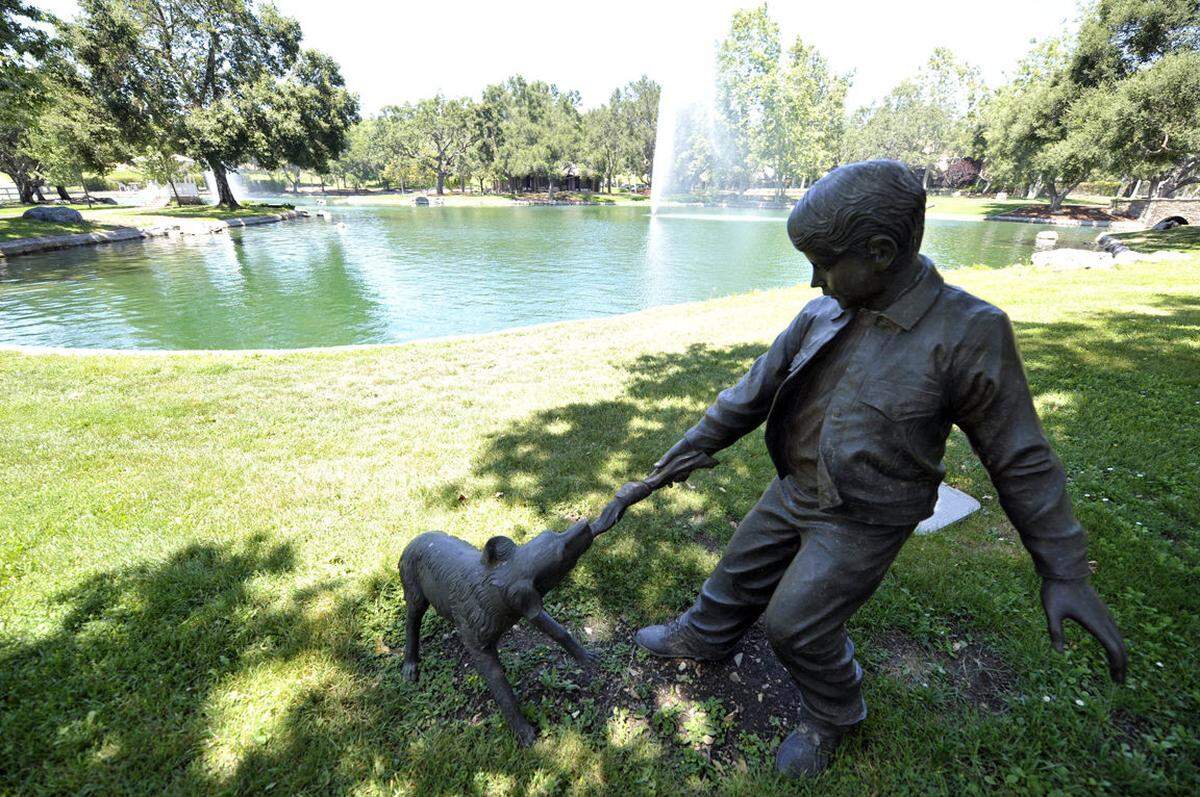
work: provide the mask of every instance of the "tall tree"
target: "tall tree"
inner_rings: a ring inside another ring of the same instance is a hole
[[[782,112],[778,73],[780,68],[781,52],[779,26],[770,18],[766,3],[751,9],[740,9],[733,14],[728,34],[717,47],[717,99],[721,118],[724,123],[729,157],[725,162],[734,166],[733,173],[725,176],[744,186],[757,172],[779,168],[783,150],[778,144],[778,135],[782,128]]]
[[[607,104],[588,111],[582,119],[588,160],[591,166],[606,182],[607,192],[611,194],[614,178],[620,168],[630,162],[631,156],[630,128],[627,124],[626,100],[621,90],[615,89]]]
[[[34,173],[40,180],[55,186],[60,199],[72,200],[64,187],[74,183],[85,184],[84,172],[103,174],[119,162],[128,158],[131,152],[124,145],[115,121],[87,90],[70,62],[63,58],[51,57],[41,68],[43,101],[38,112],[29,121],[27,150],[34,163]]]
[[[38,70],[42,60],[49,52],[52,39],[41,24],[50,20],[43,12],[22,0],[0,0],[0,172],[7,174],[17,187],[21,202],[32,202],[37,188],[37,160],[30,151],[29,121],[40,113],[46,101],[45,83]]]
[[[798,37],[785,54],[781,49],[780,32],[765,5],[734,13],[729,33],[718,49],[718,103],[731,151],[744,160],[744,176],[764,176],[774,183],[779,198],[792,180],[802,175],[811,176],[835,164],[843,130],[844,100],[850,77],[834,74],[821,54]]]
[[[624,86],[622,93],[623,99],[622,117],[627,128],[627,147],[626,166],[634,174],[652,181],[657,131],[658,111],[662,87],[657,83],[644,75]]]
[[[390,106],[384,109],[384,116],[389,119],[392,126],[391,144],[401,156],[418,162],[436,176],[436,194],[443,195],[446,178],[452,173],[473,143],[476,133],[473,105],[469,99],[449,100],[439,94],[434,97],[404,106]]]
[[[213,174],[221,205],[237,206],[226,175],[250,159],[269,169],[291,160],[324,171],[328,161],[344,150],[346,129],[357,117],[357,100],[347,92],[335,63],[318,53],[300,50],[301,34],[298,22],[279,13],[272,4],[247,0],[81,0],[81,18],[73,29],[74,49],[89,71],[93,89],[119,122],[126,141],[139,145],[151,141],[168,142],[171,148],[206,164]]]
[[[1075,146],[1097,145],[1107,168],[1130,179],[1148,180],[1154,195],[1171,196],[1181,188],[1200,182],[1200,4],[1194,0],[1101,0],[1086,14],[1071,62],[1071,78],[1088,90],[1072,113]]]
[[[854,159],[881,157],[895,158],[923,171],[926,185],[939,163],[948,163],[954,158],[979,154],[983,107],[986,91],[978,69],[961,61],[949,50],[937,47],[917,74],[900,82],[881,101],[856,113],[848,151]]]
[[[1071,135],[1071,107],[1082,97],[1082,88],[1070,77],[1070,43],[1062,40],[1051,40],[1037,46],[1021,63],[1016,78],[997,92],[989,106],[986,129],[989,168],[994,179],[1011,184],[1025,183],[1033,186],[1030,193],[1035,196],[1043,186],[1053,211],[1057,210],[1068,193],[1093,172],[1100,160],[1100,154],[1094,142]]]
[[[835,73],[821,53],[798,37],[789,50],[781,72],[783,103],[783,121],[781,132],[785,148],[781,161],[783,178],[816,178],[837,164],[845,131],[845,99],[850,80],[849,76]],[[779,190],[784,186],[781,179]]]

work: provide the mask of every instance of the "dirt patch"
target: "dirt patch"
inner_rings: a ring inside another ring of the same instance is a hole
[[[1068,205],[1063,205],[1057,212],[1051,213],[1046,205],[1028,205],[1005,210],[995,215],[1025,218],[1051,218],[1057,221],[1092,221],[1103,222],[1126,221],[1125,217],[1113,215],[1103,208],[1094,206]]]
[[[1112,723],[1117,732],[1117,737],[1132,750],[1143,747],[1145,743],[1144,736],[1150,732],[1152,726],[1149,720],[1138,714],[1118,707],[1111,712],[1110,717]]]
[[[992,713],[1003,713],[1014,690],[1016,675],[1010,666],[993,650],[981,643],[963,638],[949,640],[952,653],[929,649],[910,636],[894,632],[872,646],[879,649],[874,666],[884,673],[914,687],[926,688],[939,684],[947,685],[962,702]]]
[[[627,716],[645,731],[698,753],[704,758],[724,765],[743,766],[745,760],[738,743],[752,733],[771,746],[789,732],[799,717],[800,694],[772,650],[759,623],[751,628],[734,658],[711,663],[653,658],[638,650],[632,641],[635,628],[626,625],[573,627],[581,643],[601,656],[601,666],[594,671],[583,671],[564,651],[522,623],[506,636],[499,650],[522,705],[554,724],[591,724],[590,730],[602,730],[612,716]],[[490,695],[474,671],[469,655],[455,633],[442,631],[424,636],[422,660],[450,659],[455,688],[468,699],[447,718],[478,724],[497,712]]]
[[[734,657],[722,662],[657,659],[639,650],[633,642],[634,626],[586,621],[569,624],[582,643],[601,657],[600,666],[586,671],[556,645],[522,623],[505,637],[500,654],[524,709],[542,726],[571,726],[588,733],[611,734],[614,721],[624,723],[624,732],[651,734],[708,766],[745,768],[748,759],[767,761],[777,742],[790,731],[800,716],[801,694],[771,648],[760,622],[750,629]],[[930,650],[908,635],[892,634],[863,648],[868,674],[881,672],[917,688],[948,686],[960,702],[991,713],[1004,713],[1015,682],[1015,674],[994,650],[964,639],[951,642],[954,654]],[[435,633],[425,633],[422,650],[424,662],[450,662],[452,687],[462,698],[457,708],[441,717],[473,724],[496,720],[495,705],[456,634],[440,622]]]

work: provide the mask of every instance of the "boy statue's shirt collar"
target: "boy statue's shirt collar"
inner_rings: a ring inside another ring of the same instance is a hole
[[[909,331],[920,320],[933,304],[944,285],[944,281],[929,258],[923,255],[918,255],[922,267],[918,278],[892,304],[882,311],[849,310],[837,307],[830,320],[839,321],[849,313],[861,315],[867,313],[885,318],[905,331]]]
[[[941,291],[944,281],[930,260],[925,255],[918,255],[922,267],[921,272],[914,283],[890,305],[879,314],[904,330],[909,331],[924,315],[932,305]]]

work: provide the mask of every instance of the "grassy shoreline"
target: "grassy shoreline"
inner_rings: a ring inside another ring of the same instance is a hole
[[[723,466],[640,506],[596,546],[548,604],[604,657],[595,682],[531,635],[504,653],[524,705],[543,730],[538,746],[526,753],[513,746],[444,620],[425,620],[427,666],[416,687],[398,677],[403,608],[394,565],[407,540],[436,527],[479,543],[500,532],[518,539],[597,511],[614,487],[646,468],[761,351],[812,292],[798,287],[466,339],[325,352],[65,356],[0,354],[0,568],[0,791],[163,793],[562,793],[794,793],[769,772],[772,741],[787,731],[790,689],[757,641],[747,650],[755,688],[732,681],[733,664],[679,669],[635,654],[628,631],[684,607],[772,470],[758,432],[721,455]],[[1095,580],[1131,644],[1131,681],[1119,688],[1106,683],[1100,650],[1072,626],[1067,656],[1049,651],[1030,563],[998,510],[986,476],[957,433],[948,451],[948,482],[983,499],[985,511],[943,533],[910,541],[877,596],[850,624],[868,675],[870,718],[828,775],[802,792],[957,792],[963,789],[1190,792],[1197,786],[1200,610],[1193,585],[1200,565],[1200,430],[1187,423],[1200,399],[1200,256],[1186,261],[1060,273],[1031,268],[955,270],[947,278],[1004,307],[1013,319],[1045,425],[1071,476],[1071,493],[1090,538]]]

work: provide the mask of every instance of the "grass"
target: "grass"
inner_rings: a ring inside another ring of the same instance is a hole
[[[464,195],[450,190],[440,198],[431,191],[424,194],[432,201],[439,201],[446,207],[490,207],[511,206],[517,204],[517,200],[548,199],[547,192],[523,194],[488,194],[468,193]],[[558,190],[554,193],[557,200],[588,201],[606,205],[623,205],[648,203],[649,198],[643,194],[615,191],[612,195],[601,192],[585,193]],[[391,205],[412,205],[418,193],[369,193],[342,196],[332,195],[325,197],[332,204]],[[302,203],[320,198],[319,193],[296,199]]]
[[[208,205],[158,208],[143,208],[124,206],[74,204],[66,206],[80,211],[84,218],[82,223],[62,223],[24,220],[19,216],[30,207],[26,205],[12,205],[0,206],[0,241],[110,230],[122,226],[145,227],[162,225],[172,220],[221,220],[249,217],[281,212],[278,207],[263,207],[249,202],[236,209]]]
[[[96,232],[112,229],[112,225],[98,223],[87,221],[80,223],[73,223],[53,222],[0,217],[0,242],[5,242],[29,238]]]
[[[985,474],[957,432],[947,453],[948,481],[982,499],[983,511],[944,532],[911,540],[874,598],[849,624],[865,668],[871,716],[824,777],[807,786],[783,783],[770,772],[770,752],[788,728],[795,691],[780,679],[732,680],[757,665],[761,644],[741,663],[684,668],[637,655],[630,630],[684,608],[773,471],[757,431],[721,455],[722,466],[634,508],[547,601],[548,609],[600,652],[604,664],[593,680],[528,633],[503,652],[526,710],[541,728],[541,740],[528,752],[515,748],[445,620],[427,617],[422,682],[402,681],[398,656],[404,611],[395,564],[408,539],[437,527],[479,543],[500,532],[521,539],[598,510],[621,481],[642,473],[770,341],[812,291],[796,288],[464,340],[323,353],[59,356],[0,352],[0,793],[548,794],[807,793],[1195,793],[1200,783],[1200,607],[1196,587],[1200,564],[1200,258],[1104,271],[962,270],[949,279],[1003,306],[1013,318],[1044,424],[1070,475],[1076,511],[1089,531],[1095,581],[1130,643],[1131,673],[1125,687],[1108,684],[1100,648],[1072,625],[1065,657],[1049,649],[1031,564],[999,510]]]
[[[1144,230],[1118,234],[1111,236],[1122,241],[1133,250],[1148,252],[1166,250],[1172,250],[1200,254],[1200,225],[1184,225],[1163,231]]]
[[[963,218],[983,218],[987,216],[1001,214],[1032,205],[1044,205],[1049,203],[1042,199],[1031,200],[1020,198],[997,200],[989,197],[951,196],[930,196],[927,203],[927,212],[930,217]],[[1107,205],[1107,199],[1090,197],[1069,197],[1065,204],[1072,205],[1081,205],[1102,206]]]

